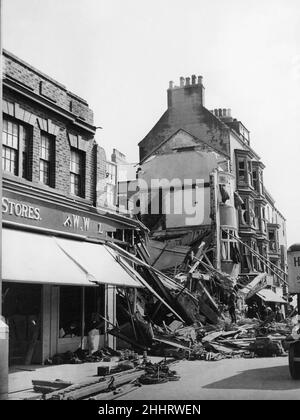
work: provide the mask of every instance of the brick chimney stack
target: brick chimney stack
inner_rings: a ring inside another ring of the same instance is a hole
[[[193,75],[190,77],[180,77],[179,86],[175,86],[172,81],[169,84],[169,88],[167,92],[168,98],[168,108],[178,108],[192,106],[204,106],[204,88],[202,80],[203,80],[202,76]]]

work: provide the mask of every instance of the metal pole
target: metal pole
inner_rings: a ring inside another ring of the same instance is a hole
[[[245,243],[239,238],[231,233],[224,230],[228,235],[235,239],[242,244],[247,248],[256,256],[260,258],[264,263],[266,262],[270,265],[274,267],[275,269],[279,271],[286,276],[287,274],[287,272],[283,270],[270,261],[265,257],[263,255],[259,254],[255,251],[249,246]],[[284,283],[288,284],[287,282]]]
[[[0,400],[6,400],[8,397],[8,365],[9,335],[8,328],[2,315],[2,213],[0,213]],[[2,78],[3,58],[2,51],[2,0],[0,0],[0,67],[0,149],[2,154],[2,91],[3,87]],[[2,202],[2,170],[0,167],[0,182],[1,186],[0,191],[0,198]]]
[[[85,329],[85,287],[82,287],[81,294],[81,349],[84,349],[84,345]]]

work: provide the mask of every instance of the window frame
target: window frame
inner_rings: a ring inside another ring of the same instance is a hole
[[[238,156],[237,159],[237,163],[238,163],[237,167],[238,173],[238,182],[247,182],[247,174],[246,159]],[[243,164],[243,167],[241,167],[241,164]]]
[[[70,152],[70,194],[77,197],[85,198],[85,153],[79,149],[71,147]],[[76,160],[71,159],[76,155]],[[74,186],[74,190],[72,190],[72,186]],[[75,182],[72,181],[73,178]]]
[[[55,158],[55,140],[52,136],[45,132],[41,131],[40,138],[40,142],[39,165],[39,182],[47,186],[55,188],[55,170],[54,166]],[[47,170],[48,174],[47,173],[48,182],[45,182],[44,177],[41,180],[41,172],[45,173],[41,168],[41,164],[48,166]],[[48,147],[43,147],[43,140],[46,139],[48,143]],[[43,150],[47,152],[43,156]],[[47,154],[48,152],[48,156],[46,156]]]
[[[29,168],[29,147],[32,140],[32,134],[28,125],[24,124],[18,120],[10,116],[5,115],[3,116],[2,131],[2,168],[3,172],[15,176],[29,180],[30,179]],[[7,170],[5,166],[5,161],[9,160],[5,156],[9,151],[10,157],[13,151],[14,153],[14,159],[9,159],[10,163],[14,161],[14,170]],[[12,136],[11,145],[7,144],[3,137]],[[14,126],[18,127],[17,128],[17,134],[14,136]],[[12,127],[12,132],[10,133],[8,129],[10,123]],[[14,146],[13,141],[16,136],[17,146]],[[7,122],[7,132],[5,130],[5,126]]]
[[[225,248],[225,250],[226,258],[224,259],[221,250],[221,258],[222,262],[232,262],[231,255],[231,245],[236,244],[238,247],[238,241],[231,235],[237,235],[237,233],[235,229],[225,228],[223,228],[221,232],[221,246]]]

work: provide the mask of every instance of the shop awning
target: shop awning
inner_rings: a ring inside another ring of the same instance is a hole
[[[284,303],[288,303],[282,297],[274,292],[270,289],[264,289],[258,292],[257,291],[257,296],[258,296],[263,300],[267,302]]]
[[[131,275],[121,266],[118,260],[120,258],[118,253],[104,245],[59,238],[54,238],[57,244],[75,264],[85,271],[90,281],[100,284],[109,284],[121,287],[142,287],[141,283],[135,278],[133,274]]]
[[[120,265],[107,249],[104,245],[66,239],[59,239],[55,237],[17,230],[7,229],[2,229],[2,277],[3,281],[33,283],[86,286],[94,286],[98,283],[117,285],[115,286],[140,287],[140,283],[127,273]]]

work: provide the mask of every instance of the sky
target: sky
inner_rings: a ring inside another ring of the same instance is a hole
[[[171,79],[178,85],[180,76],[202,75],[206,90],[205,105],[208,109],[221,108],[231,108],[233,117],[241,120],[251,133],[251,145],[260,156],[266,167],[264,174],[265,185],[276,201],[277,206],[287,219],[288,243],[300,242],[300,194],[298,187],[300,174],[300,0],[83,0],[3,0],[3,47],[65,85],[71,91],[86,99],[94,112],[95,124],[104,128],[97,131],[97,141],[105,148],[108,158],[114,147],[125,153],[129,161],[138,162],[138,144],[158,120],[167,107],[166,90]]]

